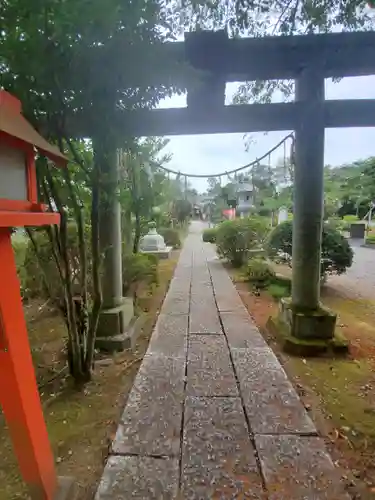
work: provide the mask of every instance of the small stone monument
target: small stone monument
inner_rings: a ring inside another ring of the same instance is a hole
[[[172,248],[171,246],[166,246],[163,236],[157,233],[156,228],[156,224],[152,221],[149,225],[149,232],[140,239],[139,248],[141,253],[156,255],[157,257],[162,259],[169,258]]]

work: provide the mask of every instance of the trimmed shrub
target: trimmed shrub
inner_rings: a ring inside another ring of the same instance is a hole
[[[241,267],[248,257],[248,251],[263,242],[269,230],[269,225],[263,218],[254,216],[242,219],[229,220],[223,222],[218,226],[216,234],[216,241],[218,254],[229,261],[235,267]]]
[[[163,227],[158,229],[158,233],[162,236],[164,237],[165,244],[168,246],[172,246],[174,248],[180,248],[181,246],[181,242],[180,235],[177,229],[171,228],[167,228]]]
[[[375,234],[369,234],[366,238],[365,243],[369,245],[375,245]]]
[[[268,218],[272,216],[272,210],[268,208],[263,207],[259,207],[257,210],[257,214],[262,217],[268,217]]]
[[[324,280],[327,275],[334,274],[340,275],[346,272],[346,269],[352,265],[353,256],[353,252],[347,240],[343,237],[339,231],[327,225],[323,225],[322,241],[321,264],[321,275]],[[293,226],[291,221],[285,221],[274,229],[269,236],[266,246],[267,252],[270,258],[276,260],[278,259],[285,262],[291,266],[292,250],[292,232]]]
[[[208,228],[210,229],[205,229],[202,234],[202,238],[204,242],[213,243],[217,242],[216,241],[216,228]]]
[[[355,223],[359,221],[358,217],[355,215],[347,215],[343,216],[343,225],[342,230],[345,231],[350,231],[351,225],[351,224]]]
[[[343,218],[344,222],[350,222],[348,223],[358,222],[359,219],[358,218],[356,215],[344,215]]]
[[[340,231],[344,231],[346,228],[347,224],[341,218],[337,217],[332,217],[325,221],[326,226],[328,226],[333,229]]]
[[[123,276],[123,292],[124,296],[130,296],[136,294],[138,286],[143,285],[150,285],[158,283],[158,264],[157,257],[153,255],[141,254],[125,253],[122,258]]]
[[[259,288],[266,288],[270,283],[275,276],[275,272],[270,265],[265,259],[258,258],[254,258],[249,260],[246,267],[245,274],[248,280],[249,281]]]
[[[288,287],[275,283],[273,283],[268,286],[267,290],[270,295],[276,300],[279,300],[284,297],[288,297],[290,293],[290,291]]]

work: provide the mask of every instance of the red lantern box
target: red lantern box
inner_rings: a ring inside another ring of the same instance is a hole
[[[0,90],[0,333],[0,401],[10,432],[15,453],[17,457],[22,476],[29,487],[32,498],[40,500],[52,500],[56,498],[58,487],[53,457],[49,442],[38,391],[25,322],[19,283],[11,241],[11,228],[26,226],[40,226],[60,223],[59,214],[46,211],[46,207],[39,203],[37,197],[37,184],[35,164],[35,150],[61,166],[66,166],[67,160],[58,149],[43,139],[21,114],[21,103],[9,93]]]

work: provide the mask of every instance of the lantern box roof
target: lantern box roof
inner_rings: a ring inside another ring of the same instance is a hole
[[[21,112],[21,102],[11,94],[4,90],[0,90],[0,135],[19,140],[21,150],[22,146],[33,146],[42,154],[56,163],[66,165],[67,159],[60,151],[57,147],[48,143],[33,127],[24,117]]]
[[[43,204],[38,202],[38,192],[35,163],[35,150],[55,163],[65,167],[68,160],[57,147],[48,143],[33,127],[22,114],[21,103],[17,98],[4,90],[0,90],[0,155],[1,159],[0,172],[0,228],[5,228],[24,226],[32,226],[58,224],[60,219],[60,214],[56,212],[47,212],[47,207]]]

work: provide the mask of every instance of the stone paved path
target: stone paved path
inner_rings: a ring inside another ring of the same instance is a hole
[[[343,492],[339,473],[334,467],[314,426],[277,359],[265,342],[248,314],[227,273],[215,256],[213,246],[201,242],[201,223],[192,223],[192,230],[186,241],[144,359],[127,402],[95,500],[156,499],[200,499],[339,500],[350,498]]]

